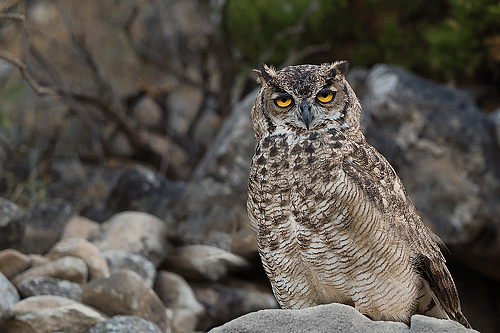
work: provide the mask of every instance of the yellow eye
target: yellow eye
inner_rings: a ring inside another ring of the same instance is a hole
[[[279,107],[284,108],[290,106],[292,102],[292,98],[290,97],[280,97],[276,99],[275,100],[275,104]]]
[[[331,92],[320,92],[316,97],[318,101],[322,103],[326,103],[330,102],[334,98],[334,94]]]

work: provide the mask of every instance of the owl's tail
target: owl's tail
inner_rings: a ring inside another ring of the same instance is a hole
[[[458,322],[467,328],[471,328],[471,326],[461,311],[461,307],[458,293],[450,273],[442,260],[438,259],[433,260],[421,254],[418,261],[418,270],[424,280],[419,299],[419,313],[430,316],[442,319],[450,319]]]

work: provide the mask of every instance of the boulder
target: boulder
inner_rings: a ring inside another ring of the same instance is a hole
[[[23,298],[27,298],[33,296],[48,295],[64,297],[78,302],[84,287],[80,284],[66,280],[59,279],[46,276],[31,276],[23,279],[17,286],[20,294]]]
[[[219,327],[212,329],[208,333],[242,333],[246,332],[259,333],[295,333],[304,332],[327,333],[335,332],[352,333],[366,332],[381,333],[429,333],[433,332],[448,333],[470,333],[478,331],[467,329],[457,322],[416,315],[411,318],[410,329],[406,324],[397,322],[373,321],[369,319],[350,306],[339,304],[329,304],[298,310],[262,310],[242,316]]]
[[[30,268],[31,264],[31,260],[29,256],[22,253],[16,250],[12,249],[7,249],[0,252],[0,272],[8,278],[10,278],[26,269]]]
[[[91,239],[100,251],[109,250],[118,250],[134,254],[142,255],[150,260],[153,264],[158,265],[163,259],[170,247],[167,241],[167,226],[165,222],[150,214],[141,212],[122,212],[113,216],[102,225],[102,230]]]
[[[0,313],[5,310],[6,310],[20,300],[20,296],[15,286],[0,272]]]
[[[152,287],[154,283],[157,274],[155,266],[152,262],[145,257],[141,255],[137,254],[133,254],[122,251],[114,250],[107,250],[101,252],[106,261],[108,265],[111,272],[120,271],[118,270],[128,269],[133,271],[140,275],[148,285]]]
[[[74,238],[79,238],[88,239],[96,232],[100,229],[100,224],[94,221],[82,216],[75,215],[71,218],[66,225],[62,234],[61,239]]]
[[[187,188],[177,209],[179,213],[178,219],[184,221],[179,226],[180,237],[187,243],[204,243],[212,232],[224,232],[232,235],[243,228],[250,229],[246,209],[246,190],[250,163],[255,147],[255,143],[250,116],[250,110],[257,93],[256,89],[234,107],[208,151],[193,172],[192,179]]]
[[[165,307],[159,298],[137,273],[129,270],[121,270],[110,274],[109,277],[98,278],[91,281],[85,286],[81,296],[82,302],[95,308],[110,316],[121,315],[132,315],[141,317],[154,323],[164,332],[167,328],[167,319]]]
[[[163,266],[166,270],[170,270],[176,272],[184,277],[196,279],[215,281],[219,280],[227,276],[230,271],[246,270],[251,267],[249,263],[241,257],[216,247],[205,245],[186,245],[175,249],[166,257]]]
[[[84,331],[98,322],[105,320],[105,316],[91,308],[63,297],[55,296],[35,296],[21,300],[0,315],[0,332],[5,333],[50,333],[54,332],[79,333]]]
[[[12,281],[16,285],[22,282],[25,278],[39,276],[47,276],[65,280],[67,280],[82,284],[87,283],[88,273],[88,269],[85,261],[79,258],[66,256],[62,258],[37,266],[31,268],[15,276]]]
[[[84,260],[87,265],[89,274],[88,279],[91,280],[95,278],[101,277],[109,274],[109,268],[105,259],[95,245],[84,239],[80,238],[69,238],[60,241],[53,246],[47,255],[49,259],[53,260],[68,256],[76,257]]]

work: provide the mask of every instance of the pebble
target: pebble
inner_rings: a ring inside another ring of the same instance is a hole
[[[91,240],[101,251],[108,250],[119,250],[130,253],[143,255],[157,266],[164,258],[169,248],[167,240],[167,226],[165,222],[150,214],[141,212],[121,212],[113,216],[107,221],[103,223],[102,230]]]
[[[105,259],[108,265],[111,272],[117,271],[123,269],[128,269],[133,271],[140,275],[149,286],[152,287],[154,283],[156,276],[157,272],[154,264],[144,256],[136,254],[131,254],[123,251],[113,250],[109,250],[105,251],[102,251],[102,255]]]
[[[212,281],[217,281],[227,276],[230,271],[245,270],[251,267],[249,263],[243,258],[232,253],[209,245],[185,245],[174,250],[166,257],[163,267],[167,270],[176,272],[184,277]]]
[[[47,255],[49,259],[53,260],[68,256],[76,257],[84,260],[88,267],[89,279],[90,280],[104,276],[109,275],[109,268],[105,259],[95,245],[84,239],[80,238],[69,238],[60,241],[54,245]]]
[[[20,296],[17,289],[15,287],[1,272],[0,274],[0,314],[4,310],[8,309],[10,307],[20,300]]]
[[[98,323],[93,326],[84,332],[85,333],[152,333],[163,333],[155,324],[140,317],[136,316],[124,316],[118,315]]]
[[[0,319],[0,332],[5,333],[50,333],[54,332],[79,333],[84,331],[97,323],[106,319],[104,315],[89,307],[66,298],[57,296],[34,296],[19,301],[3,313]]]
[[[10,279],[15,275],[31,267],[31,261],[30,257],[16,250],[12,249],[7,249],[0,252],[0,272],[6,277]]]
[[[120,270],[122,271],[112,272],[109,276],[92,280],[84,288],[81,297],[82,302],[99,310],[110,316],[119,315],[135,315],[155,323],[162,331],[166,331],[167,327],[167,318],[164,305],[155,293],[137,273],[129,270]]]
[[[67,280],[82,284],[87,283],[88,269],[85,261],[79,258],[67,256],[67,257],[60,258],[42,265],[31,268],[15,276],[12,280],[15,285],[17,285],[22,282],[22,280],[28,277],[39,276],[48,276],[65,280]]]
[[[66,280],[63,280],[45,276],[33,276],[24,278],[17,286],[20,294],[23,298],[42,295],[49,295],[65,297],[75,301],[79,301],[83,289],[83,285]]]
[[[176,309],[188,309],[196,315],[201,315],[204,311],[203,305],[197,300],[193,290],[183,277],[175,273],[164,271],[159,271],[154,287],[155,291],[167,308]]]
[[[75,215],[68,221],[65,227],[61,236],[61,239],[74,238],[78,238],[89,239],[94,233],[98,232],[100,228],[100,224],[94,221],[79,215]]]

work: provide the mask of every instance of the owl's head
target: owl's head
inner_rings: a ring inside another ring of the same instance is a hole
[[[345,79],[349,64],[345,61],[339,61],[332,64],[288,66],[278,71],[263,64],[260,69],[253,71],[253,75],[262,86],[253,106],[252,113],[253,124],[257,140],[266,135],[284,133],[298,133],[318,130],[331,127],[351,131],[359,131],[359,118],[360,106],[354,93]]]

